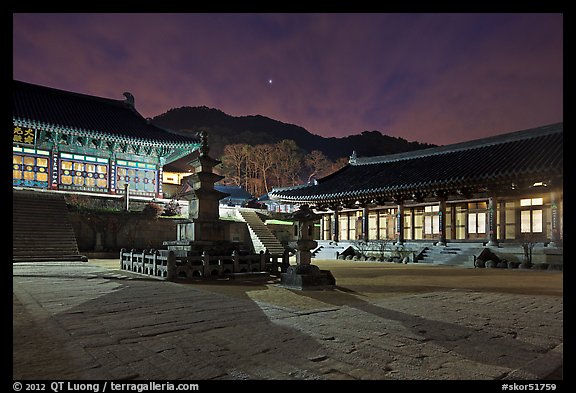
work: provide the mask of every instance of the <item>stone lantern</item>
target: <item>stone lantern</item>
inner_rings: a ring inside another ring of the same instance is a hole
[[[317,246],[317,242],[313,238],[314,223],[322,217],[316,214],[310,209],[308,205],[302,205],[299,209],[287,218],[297,222],[297,247],[296,258],[297,264],[289,267],[286,272],[281,275],[281,285],[291,288],[300,289],[329,289],[335,286],[335,279],[329,270],[321,270],[318,266],[311,264],[311,259],[312,255],[311,250]]]

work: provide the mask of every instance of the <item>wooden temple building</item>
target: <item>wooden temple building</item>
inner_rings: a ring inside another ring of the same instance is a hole
[[[12,84],[13,104],[12,108],[13,118],[12,160],[13,164],[13,261],[86,260],[86,256],[80,253],[88,250],[101,251],[106,247],[115,247],[119,234],[69,218],[67,203],[69,195],[79,195],[94,202],[116,205],[121,202],[128,211],[130,200],[142,206],[151,201],[166,203],[162,182],[164,166],[199,149],[201,145],[201,138],[183,136],[155,126],[136,111],[132,94],[124,92],[125,100],[109,99],[55,89],[14,80]],[[133,237],[126,234],[124,241]]]
[[[563,122],[545,126],[472,141],[405,153],[374,157],[358,157],[353,153],[346,167],[312,184],[273,190],[269,196],[275,200],[313,207],[321,214],[319,244],[325,246],[344,242],[386,240],[396,244],[409,244],[416,250],[423,245],[438,247],[470,244],[479,247],[503,247],[517,245],[526,237],[548,250],[542,254],[561,254],[563,224]]]
[[[200,148],[200,139],[176,134],[152,124],[136,111],[133,95],[124,92],[125,100],[109,99],[50,88],[14,80],[12,85],[13,91],[13,187],[31,189],[89,193],[103,195],[124,194],[127,185],[131,195],[152,198],[163,198],[162,175],[164,166]]]

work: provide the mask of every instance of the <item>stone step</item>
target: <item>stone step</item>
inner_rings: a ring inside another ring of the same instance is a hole
[[[13,242],[13,261],[39,261],[56,260],[60,261],[69,260],[79,261],[87,259],[79,254],[73,227],[68,218],[68,209],[63,195],[43,192],[13,190],[13,220],[12,224]]]
[[[255,251],[266,250],[273,254],[283,254],[284,248],[267,226],[264,223],[256,212],[244,210],[239,210],[238,212],[242,219],[247,223]]]
[[[418,263],[428,263],[449,265],[456,266],[473,266],[473,262],[471,262],[470,258],[478,249],[479,244],[474,244],[468,247],[428,247],[423,253],[423,257]]]

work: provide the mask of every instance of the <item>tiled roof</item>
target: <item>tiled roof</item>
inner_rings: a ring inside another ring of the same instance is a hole
[[[300,202],[336,202],[356,199],[390,197],[418,192],[430,192],[438,190],[456,190],[460,188],[490,186],[530,180],[534,179],[543,180],[563,178],[563,122],[541,127],[468,142],[394,155],[351,159],[349,165],[311,185],[274,190],[270,194],[273,199]]]
[[[228,194],[228,196],[222,199],[227,201],[234,200],[245,200],[247,201],[253,199],[254,197],[240,186],[234,186],[214,184],[214,188],[218,191]]]
[[[14,121],[23,123],[27,126],[36,126],[48,129],[54,128],[93,135],[105,134],[117,138],[127,138],[131,140],[144,140],[164,144],[188,145],[200,143],[199,139],[175,134],[151,124],[136,111],[133,104],[123,100],[117,100],[70,92],[13,80],[13,117]]]

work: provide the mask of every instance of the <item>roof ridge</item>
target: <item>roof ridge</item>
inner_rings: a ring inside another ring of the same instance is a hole
[[[120,100],[64,90],[13,79],[13,104],[12,113],[14,122],[19,122],[42,127],[55,127],[72,132],[77,132],[83,134],[104,134],[114,138],[137,140],[146,140],[161,144],[196,144],[200,141],[195,137],[176,132],[168,128],[156,125],[143,116],[134,106],[131,94],[124,94],[126,100]]]
[[[501,144],[521,140],[525,140],[546,135],[563,132],[563,122],[560,122],[547,125],[493,136],[447,145],[434,147],[426,149],[387,155],[367,157],[358,157],[349,163],[354,166],[378,164],[381,163],[412,159],[442,154]]]
[[[13,78],[13,82],[19,84],[28,88],[37,89],[42,89],[48,91],[52,93],[88,99],[95,101],[99,101],[103,102],[116,104],[123,107],[134,107],[131,105],[127,104],[125,100],[121,100],[82,93],[70,91],[43,85],[35,84],[14,79]],[[136,111],[142,118],[144,118],[141,114]]]
[[[273,189],[267,194],[272,194],[283,191],[300,189],[316,185],[312,183],[305,183],[303,184],[296,185],[292,186],[278,187],[273,187]]]

